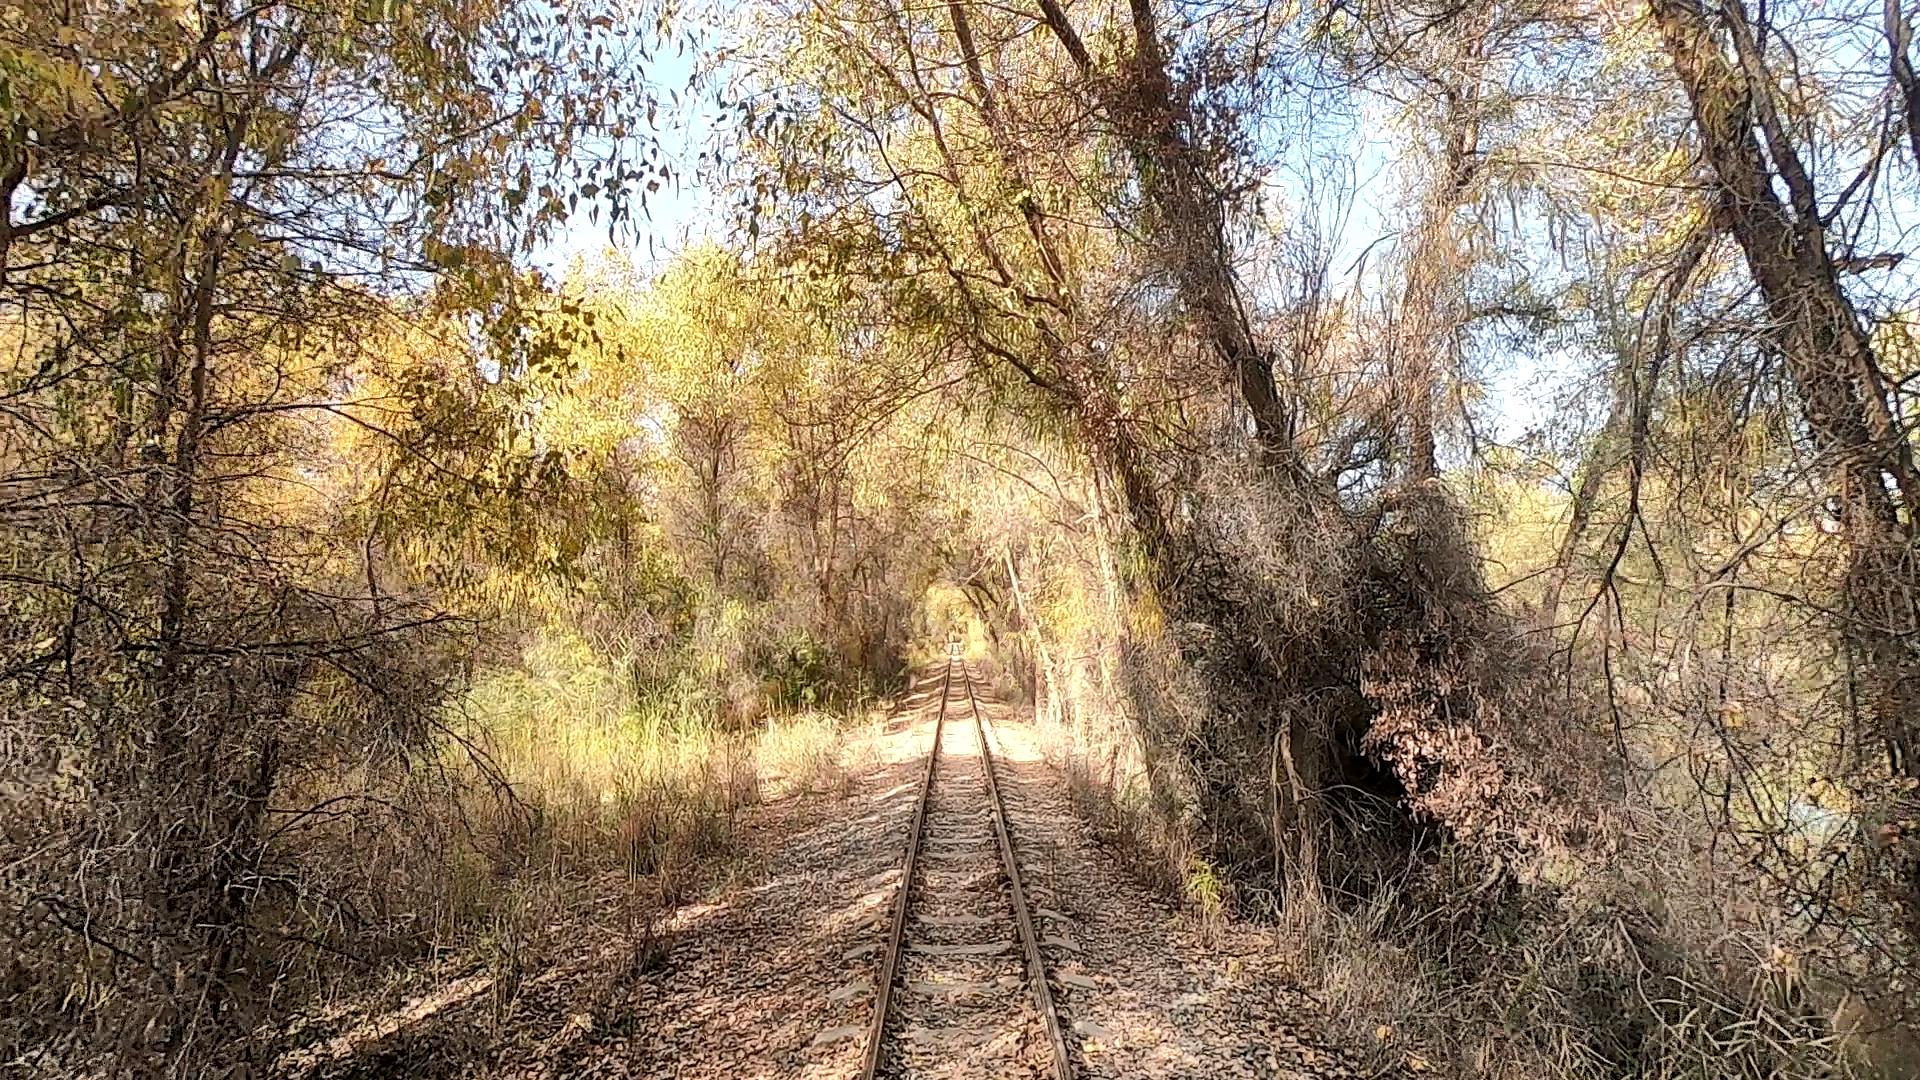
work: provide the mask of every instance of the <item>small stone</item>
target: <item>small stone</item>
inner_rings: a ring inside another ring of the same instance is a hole
[[[1086,1020],[1077,1020],[1073,1022],[1073,1030],[1084,1038],[1104,1043],[1111,1044],[1115,1037],[1113,1032],[1107,1028],[1095,1022]]]
[[[829,1000],[836,1003],[867,994],[871,993],[873,989],[871,982],[863,978],[846,984],[835,989],[829,995]]]
[[[843,1025],[824,1030],[817,1034],[811,1042],[809,1047],[819,1047],[850,1038],[858,1035],[864,1029],[856,1025]]]

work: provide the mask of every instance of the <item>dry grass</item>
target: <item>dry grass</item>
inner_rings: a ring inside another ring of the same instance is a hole
[[[520,666],[483,672],[455,711],[461,739],[444,748],[435,790],[394,834],[412,840],[409,861],[386,860],[386,903],[418,922],[412,948],[396,948],[386,966],[355,978],[336,978],[285,1034],[270,1039],[289,1062],[325,1061],[343,1052],[329,1047],[345,1032],[359,1030],[370,1053],[396,1035],[367,1018],[406,1015],[409,1001],[432,999],[442,985],[481,985],[495,1029],[511,1026],[522,987],[575,945],[570,925],[624,923],[625,954],[604,963],[610,986],[656,962],[663,942],[658,928],[674,909],[752,872],[746,811],[767,800],[839,795],[859,765],[851,721],[819,710],[777,717],[749,730],[725,730],[707,707],[680,697],[636,694],[631,680],[579,647],[549,640],[528,652]]]
[[[829,714],[812,711],[772,720],[757,736],[756,759],[763,790],[768,799],[804,794],[843,796],[850,790],[853,775],[861,766],[861,761],[849,759],[845,722]]]
[[[549,643],[530,651],[522,668],[493,673],[479,680],[462,709],[475,738],[517,801],[531,810],[529,869],[564,874],[615,868],[652,884],[664,904],[685,900],[734,849],[741,811],[768,798],[843,792],[848,779],[841,762],[844,722],[818,710],[771,718],[752,730],[728,730],[698,704],[670,695],[641,695],[625,677],[582,648]]]
[[[1358,906],[1307,911],[1283,938],[1302,981],[1317,988],[1347,1044],[1370,1049],[1380,1065],[1413,1051],[1455,1074],[1514,1080],[1535,1078],[1788,1078],[1887,1077],[1910,1074],[1889,1059],[1871,1063],[1866,1042],[1836,1035],[1831,1003],[1760,936],[1677,922],[1656,907],[1569,903],[1549,907],[1519,896],[1493,908],[1458,888],[1444,895],[1383,891]]]

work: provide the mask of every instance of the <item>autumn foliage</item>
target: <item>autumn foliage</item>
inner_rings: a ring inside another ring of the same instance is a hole
[[[1920,134],[1910,21],[1896,4],[1121,4],[758,0],[721,11],[502,0],[493,3],[24,4],[0,22],[0,1057],[50,1074],[245,1075],[292,1068],[323,1006],[451,957],[486,957],[507,1026],[532,924],[588,881],[618,881],[635,967],[653,960],[652,925],[727,862],[740,812],[771,793],[832,795],[849,720],[955,634],[1027,699],[1101,835],[1137,871],[1210,915],[1272,920],[1304,978],[1341,1002],[1357,1043],[1407,1028],[1462,1074],[1832,1076],[1910,1070],[1920,921],[1920,586],[1910,252]],[[709,240],[640,259],[652,204],[685,182]],[[689,178],[660,137],[677,120],[709,137]]]

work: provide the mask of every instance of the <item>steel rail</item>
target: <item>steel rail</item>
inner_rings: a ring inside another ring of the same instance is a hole
[[[893,923],[883,959],[860,1077],[864,1080],[873,1080],[877,1073],[893,985],[898,972],[900,951],[903,944],[910,898],[920,845],[921,836],[941,745],[942,733],[950,692],[954,661],[950,656],[942,682],[942,696],[920,791],[911,822],[901,880],[894,906]]]
[[[1051,1049],[1056,1080],[1071,1080],[1072,1072],[1068,1049],[1053,1000],[1006,819],[1005,808],[997,785],[992,755],[986,737],[985,726],[966,666],[963,661],[960,666],[979,744],[989,796],[991,814],[1011,892],[1020,936],[1025,952],[1030,984],[1036,1008],[1042,1019]]]

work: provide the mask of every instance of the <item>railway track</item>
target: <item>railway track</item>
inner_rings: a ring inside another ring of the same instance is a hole
[[[901,888],[896,896],[883,949],[860,1078],[1004,1077],[1023,1076],[1071,1080],[1072,1064],[1048,980],[1042,937],[1037,933],[983,719],[965,663],[950,659],[942,681],[942,695],[919,795],[909,826]]]

